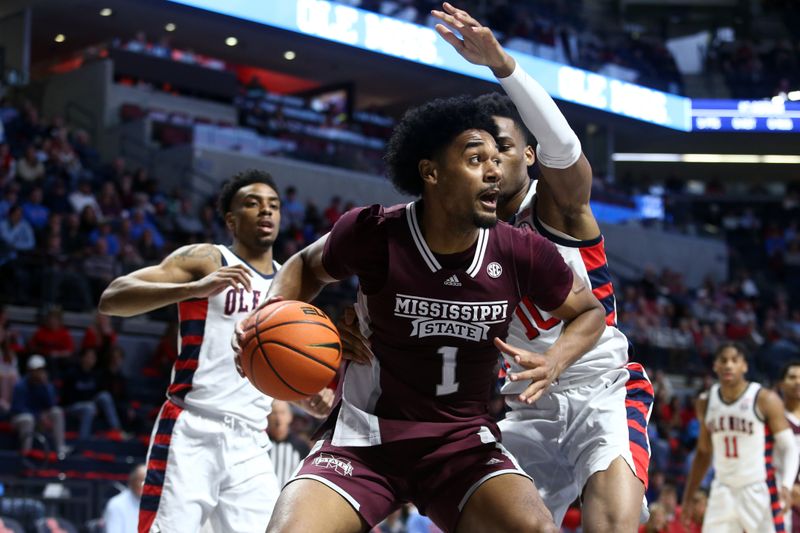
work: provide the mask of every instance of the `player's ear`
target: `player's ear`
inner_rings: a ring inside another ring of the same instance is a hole
[[[438,180],[438,174],[436,164],[433,160],[425,159],[421,159],[418,165],[419,173],[425,183],[436,184]]]
[[[234,221],[234,217],[233,212],[229,211],[225,214],[224,219],[226,226],[229,230],[234,231],[235,226]]]
[[[526,165],[529,167],[533,165],[536,160],[535,153],[535,149],[531,145],[527,145],[524,152],[526,161]]]

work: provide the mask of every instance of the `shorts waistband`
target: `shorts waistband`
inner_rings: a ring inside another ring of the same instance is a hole
[[[575,388],[598,381],[599,375],[587,375],[583,376],[577,376],[565,379],[559,379],[548,388],[547,392],[556,392]]]
[[[180,399],[169,397],[167,401],[188,412],[195,416],[216,422],[226,426],[232,429],[249,432],[260,433],[266,431],[266,427],[260,428],[255,426],[250,423],[246,422],[235,416],[221,413],[218,413],[188,405]]]

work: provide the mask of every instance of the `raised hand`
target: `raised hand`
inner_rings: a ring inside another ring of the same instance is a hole
[[[250,278],[252,274],[246,266],[240,264],[238,265],[222,267],[208,275],[192,283],[192,296],[195,298],[206,298],[217,295],[227,288],[237,288],[242,287],[247,292],[252,291]]]
[[[460,55],[473,64],[484,65],[490,68],[497,78],[508,77],[514,71],[515,63],[514,59],[505,51],[489,28],[483,26],[465,11],[457,8],[447,2],[443,2],[443,11],[435,10],[430,11],[432,15],[446,24],[436,24],[435,29],[447,42],[453,46]]]
[[[494,341],[496,347],[502,352],[513,357],[517,364],[525,368],[523,372],[511,372],[508,377],[512,381],[521,381],[530,380],[531,384],[519,396],[519,400],[528,404],[534,403],[557,378],[561,374],[553,356],[547,356],[521,349],[508,344],[496,337]]]
[[[342,357],[359,364],[370,364],[373,357],[369,342],[362,334],[359,327],[355,310],[353,306],[348,306],[344,311],[342,317],[336,325],[342,342]]]

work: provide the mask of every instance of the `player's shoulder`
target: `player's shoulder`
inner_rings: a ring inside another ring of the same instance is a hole
[[[499,221],[494,228],[494,232],[502,242],[506,242],[514,244],[518,243],[529,247],[533,246],[535,248],[552,246],[551,242],[528,226],[524,225],[518,226],[513,226],[505,222]]]
[[[206,243],[197,243],[180,247],[167,256],[165,262],[170,263],[178,267],[184,267],[188,269],[194,270],[198,269],[212,271],[222,266],[222,253],[217,245]]]
[[[780,408],[783,412],[784,408],[783,401],[776,391],[763,386],[759,385],[758,384],[756,394],[756,400],[760,408],[767,407],[771,407],[775,409]]]
[[[385,206],[381,204],[372,204],[372,205],[353,208],[344,214],[336,223],[367,225],[379,225],[387,221],[404,218],[406,216],[405,212],[406,206],[402,205]]]

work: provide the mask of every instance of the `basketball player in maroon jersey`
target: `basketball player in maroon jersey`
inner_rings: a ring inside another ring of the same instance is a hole
[[[795,437],[798,449],[800,449],[800,361],[792,361],[782,369],[779,386],[784,402],[786,418]],[[800,484],[796,479],[791,492],[791,512],[786,513],[786,529],[792,533],[800,532]]]
[[[533,477],[558,526],[570,504],[580,497],[582,502],[582,526],[586,532],[635,531],[638,526],[647,479],[649,448],[646,435],[647,417],[652,400],[652,388],[641,366],[627,361],[629,342],[616,327],[614,294],[599,226],[589,206],[593,172],[586,157],[582,154],[580,142],[556,104],[536,80],[503,49],[490,30],[479,23],[466,12],[444,2],[442,10],[431,13],[445,24],[435,27],[441,36],[471,63],[489,67],[509,96],[495,94],[480,96],[476,101],[493,115],[500,134],[498,141],[504,177],[497,215],[518,225],[532,227],[553,243],[577,277],[582,277],[604,306],[607,326],[596,346],[579,358],[569,359],[551,348],[560,335],[560,322],[527,304],[517,310],[507,343],[516,347],[510,354],[524,357],[525,365],[512,364],[508,375],[517,380],[502,387],[512,411],[500,425],[505,442],[526,472]],[[518,402],[515,395],[524,377],[536,389],[535,404]],[[540,179],[532,181],[527,171],[538,158]]]
[[[367,330],[374,358],[371,365],[348,365],[340,382],[341,400],[326,424],[327,430],[282,492],[267,531],[359,532],[375,526],[405,501],[411,501],[445,531],[557,531],[534,486],[499,442],[499,433],[487,407],[495,380],[495,364],[514,309],[522,297],[527,296],[568,323],[557,347],[568,354],[583,353],[594,344],[603,328],[603,308],[582,282],[576,280],[551,243],[536,234],[497,222],[496,205],[501,177],[494,121],[469,97],[438,100],[409,111],[398,124],[388,145],[387,162],[394,185],[420,200],[393,207],[374,206],[353,210],[342,217],[328,234],[291,258],[275,277],[269,295],[310,301],[325,284],[357,275],[361,284],[357,307],[361,325]]]

